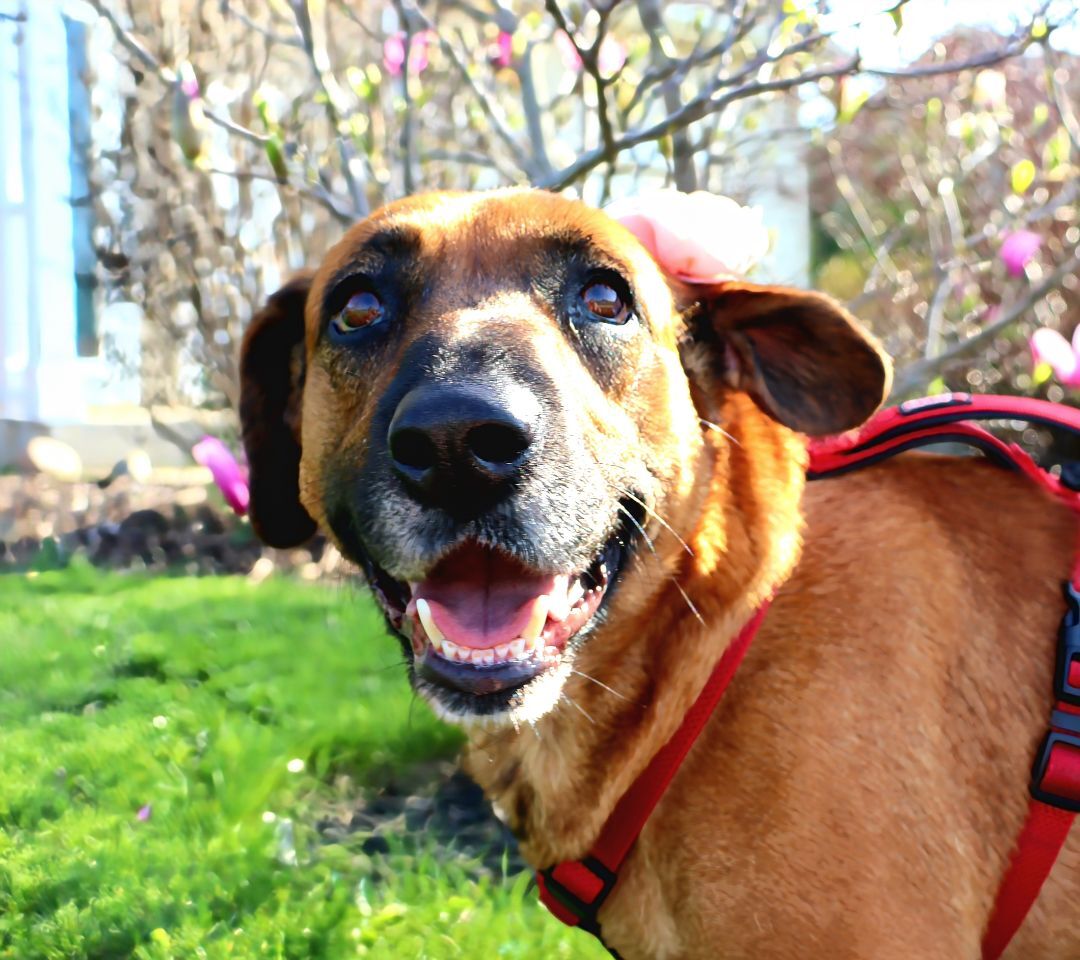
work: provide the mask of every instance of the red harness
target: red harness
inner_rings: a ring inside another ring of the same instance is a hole
[[[1080,552],[1064,590],[1067,607],[1061,626],[1054,682],[1055,702],[1047,734],[1037,752],[1032,774],[1028,814],[1000,886],[982,944],[982,960],[998,960],[1034,902],[1063,845],[1076,813],[1080,811]],[[859,430],[810,442],[809,480],[838,475],[883,460],[909,448],[944,442],[962,442],[973,446],[1001,465],[1019,471],[1080,514],[1080,472],[1066,467],[1060,478],[1039,467],[1020,447],[1004,442],[971,421],[978,419],[1020,420],[1080,433],[1080,410],[1034,399],[953,393],[911,401],[880,412]],[[618,882],[618,872],[648,819],[730,683],[766,613],[766,601],[728,647],[677,731],[653,758],[617,804],[585,859],[558,863],[536,874],[540,899],[559,920],[602,937],[597,913]]]

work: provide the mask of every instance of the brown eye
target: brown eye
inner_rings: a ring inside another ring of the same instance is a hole
[[[630,311],[620,295],[613,287],[606,283],[596,282],[587,286],[582,292],[582,299],[587,310],[595,318],[611,324],[624,324],[629,319]]]
[[[383,305],[377,296],[369,291],[361,291],[352,295],[340,312],[333,317],[332,323],[339,333],[347,333],[371,326],[381,321],[384,315]]]

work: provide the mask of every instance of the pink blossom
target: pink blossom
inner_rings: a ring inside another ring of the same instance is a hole
[[[1064,386],[1075,387],[1080,386],[1080,325],[1074,331],[1071,344],[1060,332],[1044,326],[1035,331],[1029,342],[1035,365],[1045,363],[1049,365],[1058,381]]]
[[[137,811],[136,816],[137,820],[141,822],[145,822],[150,820],[152,816],[152,805],[148,803],[144,805]]]
[[[619,71],[625,63],[627,56],[626,48],[617,40],[610,36],[606,36],[600,46],[597,58],[597,66],[601,75],[605,77],[610,77]],[[581,71],[583,67],[582,59],[574,42],[566,32],[560,30],[555,33],[554,40],[564,66],[568,70],[576,73]]]
[[[383,64],[389,74],[396,77],[401,75],[405,59],[405,32],[399,31],[387,36],[383,46]],[[409,73],[417,75],[425,70],[429,64],[428,50],[432,35],[432,31],[424,31],[412,36],[409,51]]]
[[[610,36],[606,36],[600,46],[597,63],[601,76],[610,77],[617,73],[626,62],[627,54],[625,47],[617,40]]]
[[[250,496],[246,472],[223,442],[216,437],[204,436],[191,450],[197,463],[209,469],[217,486],[221,491],[226,501],[238,516],[247,513]]]
[[[730,198],[701,191],[689,194],[668,188],[617,200],[604,209],[607,214],[627,227],[649,251],[657,262],[668,274],[690,283],[710,283],[742,278],[768,250],[769,240],[760,209],[744,207]]]
[[[573,72],[580,72],[582,68],[582,60],[572,39],[565,31],[559,30],[554,35],[554,41],[565,68]]]
[[[1039,234],[1026,230],[1018,230],[1007,235],[1002,242],[999,255],[1004,263],[1007,271],[1011,276],[1019,277],[1024,275],[1026,266],[1033,258],[1041,246],[1042,240]]]
[[[512,34],[506,31],[499,31],[496,42],[491,52],[490,61],[493,66],[497,68],[506,68],[511,66],[513,61],[513,39]]]

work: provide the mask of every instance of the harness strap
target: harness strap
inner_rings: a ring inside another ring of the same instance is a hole
[[[1067,608],[1061,627],[1054,683],[1056,701],[1049,728],[1033,764],[1028,813],[1000,884],[982,944],[982,960],[999,960],[1034,903],[1063,846],[1080,805],[1080,549],[1065,589]],[[1075,478],[1068,484],[1041,468],[1016,444],[1007,444],[969,420],[978,419],[1006,419],[1033,422],[1080,434],[1080,411],[1033,398],[984,396],[954,393],[912,401],[882,412],[857,431],[811,442],[808,479],[836,476],[892,456],[907,449],[939,442],[960,442],[975,446],[1000,464],[1019,471],[1080,514],[1080,499]]]
[[[982,960],[998,960],[1036,899],[1064,843],[1080,805],[1080,549],[1066,589],[1067,610],[1061,625],[1054,682],[1055,702],[1049,730],[1036,756],[1030,787],[1032,796],[1026,820],[1005,872],[983,940]],[[808,480],[840,475],[916,447],[945,442],[959,442],[974,446],[1000,465],[1019,471],[1080,514],[1080,477],[1060,479],[1039,467],[1018,445],[1006,443],[971,421],[981,419],[1019,420],[1080,433],[1080,410],[1036,399],[951,393],[907,402],[879,413],[856,431],[810,441]],[[766,600],[726,650],[680,726],[618,802],[588,856],[580,860],[560,862],[536,874],[541,902],[562,922],[588,931],[603,941],[597,914],[617,883],[620,867],[733,677],[769,607]]]
[[[723,654],[679,727],[617,803],[588,856],[578,861],[564,861],[538,872],[537,881],[541,901],[561,922],[584,929],[601,938],[597,913],[616,885],[619,869],[654,809],[725,692],[762,622],[770,604],[768,599],[757,610]]]
[[[1078,553],[1070,580],[1066,585],[1067,610],[1061,625],[1054,682],[1055,703],[1050,726],[1033,764],[1028,812],[999,889],[982,945],[983,960],[998,960],[1030,911],[1064,844],[1080,806],[1080,658],[1080,557]]]

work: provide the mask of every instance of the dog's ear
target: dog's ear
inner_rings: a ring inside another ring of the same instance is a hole
[[[763,286],[736,281],[709,285],[679,285],[675,295],[684,304],[689,304],[692,338],[706,346],[712,368],[727,386],[745,391],[775,420],[810,436],[826,435],[856,427],[869,418],[888,396],[892,373],[890,360],[879,345],[839,304],[823,294],[776,286]]]
[[[287,547],[301,544],[313,535],[317,526],[301,504],[299,496],[299,470],[301,455],[300,428],[301,399],[305,373],[304,310],[313,275],[301,273],[270,297],[264,308],[254,316],[243,337],[240,358],[240,416],[243,440],[250,472],[250,519],[258,537],[270,546]]]

